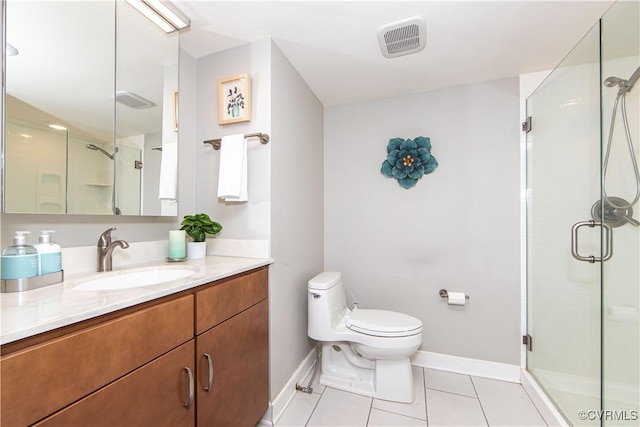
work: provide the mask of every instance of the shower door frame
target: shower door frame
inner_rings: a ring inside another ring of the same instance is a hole
[[[532,116],[526,138],[526,270],[527,312],[525,337],[529,340],[525,357],[527,370],[555,405],[566,422],[576,424],[586,421],[578,418],[578,412],[601,409],[602,362],[601,358],[602,340],[601,315],[603,278],[601,264],[604,233],[597,223],[591,223],[590,209],[594,201],[602,198],[601,183],[601,117],[600,20],[526,100],[527,117]],[[588,262],[578,262],[573,258],[577,255]],[[577,393],[569,392],[578,383]]]
[[[570,79],[567,86],[577,94],[572,107],[581,103],[592,110],[585,117],[575,114],[575,129],[590,146],[581,146],[559,168],[558,185],[548,185],[542,192],[551,194],[563,185],[561,181],[574,179],[574,172],[586,150],[591,156],[590,164],[596,176],[587,176],[588,186],[575,188],[576,204],[565,203],[561,197],[555,207],[575,210],[573,231],[565,217],[561,228],[548,230],[550,235],[555,233],[565,247],[558,254],[574,282],[558,280],[555,292],[564,287],[580,286],[588,274],[593,284],[592,301],[575,292],[559,302],[549,299],[561,312],[574,310],[576,305],[590,312],[591,316],[585,320],[593,341],[590,352],[584,351],[557,369],[558,377],[580,370],[581,358],[591,358],[594,375],[590,378],[573,377],[573,390],[548,387],[561,382],[536,373],[536,350],[540,350],[540,337],[533,333],[533,352],[524,351],[523,360],[527,370],[557,408],[565,421],[580,425],[637,425],[640,413],[640,350],[640,324],[638,317],[640,302],[640,228],[625,220],[618,221],[605,215],[605,186],[608,196],[632,200],[636,185],[633,170],[629,163],[634,149],[625,150],[630,135],[636,153],[640,153],[640,82],[627,92],[627,108],[631,132],[623,129],[622,111],[618,111],[611,148],[609,137],[614,99],[620,88],[605,81],[630,79],[640,74],[640,4],[636,2],[616,2],[563,61],[527,99],[527,116],[535,95],[540,96],[548,85],[563,72],[574,72],[572,78],[580,77],[577,69],[593,64],[586,91]],[[535,218],[532,213],[539,195],[529,179],[535,162],[529,160],[537,140],[528,135],[523,151],[526,155],[526,210],[525,230],[526,258],[525,278],[527,313],[523,319],[525,335],[536,327],[532,310],[535,304],[533,272],[540,267],[539,248],[535,248]],[[592,56],[593,61],[582,62],[571,57],[576,51],[579,58],[580,49]],[[584,399],[573,405],[568,403],[566,396],[572,392]],[[543,120],[537,120],[534,112],[533,131],[548,124]],[[606,172],[603,167],[610,148],[613,157]],[[572,127],[565,124],[555,131],[562,134]],[[597,226],[603,217],[612,225]],[[582,235],[589,229],[596,231],[592,237]],[[636,203],[634,216],[636,222],[640,206]],[[584,237],[590,247],[582,248]],[[556,329],[567,328],[562,322]],[[567,101],[562,106],[570,107]],[[572,316],[564,321],[571,322]]]

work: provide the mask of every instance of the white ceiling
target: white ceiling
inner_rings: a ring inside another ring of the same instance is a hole
[[[553,69],[614,1],[292,1],[249,1],[173,0],[174,4],[191,18],[191,29],[181,35],[181,46],[196,58],[244,44],[272,37],[324,105],[331,106],[507,77],[532,72]],[[426,22],[426,49],[416,54],[391,59],[383,58],[378,45],[377,32],[382,25],[416,15],[422,16]]]

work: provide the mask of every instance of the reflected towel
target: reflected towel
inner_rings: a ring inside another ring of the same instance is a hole
[[[168,144],[163,144],[162,149],[161,164],[159,186],[159,200],[171,200],[175,201],[177,198],[177,166],[178,162],[177,143],[170,143]]]
[[[218,188],[218,197],[226,202],[244,202],[248,201],[247,182],[247,142],[242,133],[221,138],[221,146]]]

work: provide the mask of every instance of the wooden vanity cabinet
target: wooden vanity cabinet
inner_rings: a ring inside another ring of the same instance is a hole
[[[31,425],[50,426],[143,426],[254,427],[267,410],[269,397],[268,370],[268,267],[264,267],[101,317],[2,346],[0,402],[0,425],[10,427]]]
[[[1,389],[0,425],[9,427],[30,425],[77,401],[180,345],[193,339],[193,295],[188,295],[112,318],[103,322],[64,334],[13,352],[5,353],[7,346],[3,346],[3,354],[0,361]],[[90,425],[98,419],[90,418],[83,424]],[[183,367],[177,366],[179,376]],[[166,378],[169,383],[177,380]]]
[[[269,397],[269,355],[268,332],[269,325],[268,300],[268,269],[262,269],[245,276],[239,277],[196,293],[196,331],[200,332],[196,338],[196,348],[198,377],[197,406],[197,426],[243,426],[252,427],[261,419],[268,407]]]

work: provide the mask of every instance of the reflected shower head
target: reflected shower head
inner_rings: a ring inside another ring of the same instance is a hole
[[[99,151],[109,158],[109,159],[113,160],[113,155],[109,153],[105,150],[93,144],[87,144],[84,146],[88,149],[94,150],[95,151]],[[116,148],[116,152],[118,151]]]

